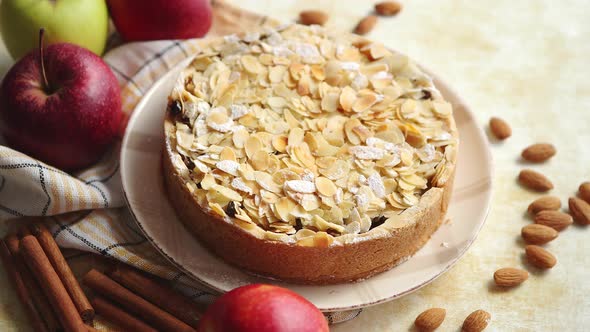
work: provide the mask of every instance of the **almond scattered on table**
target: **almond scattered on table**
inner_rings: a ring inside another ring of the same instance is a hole
[[[490,120],[489,125],[490,129],[494,136],[498,139],[503,140],[511,136],[512,134],[512,130],[508,123],[502,119],[497,117],[492,117]]]
[[[436,330],[443,322],[445,318],[446,314],[446,310],[442,308],[433,308],[426,310],[419,315],[418,315],[414,323],[417,329],[421,332],[428,332]]]
[[[573,218],[568,214],[558,211],[547,210],[538,212],[533,220],[537,224],[544,225],[552,228],[558,231],[562,231],[573,223]]]
[[[521,231],[521,235],[524,241],[530,244],[540,245],[545,244],[553,240],[558,237],[558,231],[548,226],[540,224],[529,224],[531,225],[524,226]]]
[[[484,330],[488,325],[491,319],[491,314],[481,309],[473,312],[466,318],[462,326],[462,332],[479,332]]]
[[[538,143],[529,146],[523,150],[521,154],[522,158],[528,161],[533,162],[543,162],[549,159],[555,155],[557,151],[555,147],[551,144],[547,143]]]
[[[385,16],[392,16],[397,14],[401,11],[402,7],[402,6],[399,2],[393,1],[386,1],[375,4],[375,11],[378,15]]]
[[[588,203],[590,203],[590,182],[585,182],[581,184],[579,188],[579,194],[580,198],[581,198]]]
[[[504,268],[497,270],[494,274],[494,281],[496,285],[503,287],[513,287],[519,285],[528,279],[529,275],[527,271],[521,269],[513,268]]]
[[[377,16],[371,15],[369,15],[360,20],[353,32],[360,35],[364,35],[368,33],[373,29],[376,24],[378,19]]]
[[[583,200],[575,197],[571,197],[568,202],[570,212],[574,220],[579,224],[586,225],[590,224],[590,204]]]
[[[329,15],[323,11],[319,10],[306,10],[299,13],[299,23],[303,24],[304,25],[319,25],[323,26],[328,20],[329,19]]]
[[[554,188],[552,182],[543,174],[533,170],[529,169],[523,169],[520,173],[518,178],[520,183],[525,187],[532,190],[540,192],[545,192],[550,190]]]
[[[548,210],[557,210],[561,208],[561,202],[559,198],[555,196],[544,196],[537,199],[531,203],[528,207],[528,213],[534,216],[541,211]]]
[[[526,245],[525,250],[526,256],[528,261],[534,266],[541,269],[549,269],[555,266],[557,262],[557,260],[555,256],[545,249],[539,246],[535,245]]]

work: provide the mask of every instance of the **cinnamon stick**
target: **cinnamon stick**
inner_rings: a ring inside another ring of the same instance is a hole
[[[91,323],[94,318],[95,312],[88,299],[82,290],[76,278],[72,272],[66,260],[50,232],[48,230],[43,224],[37,223],[31,225],[31,231],[37,238],[40,244],[67,291],[76,307],[82,319],[86,323]]]
[[[123,264],[118,264],[115,269],[107,272],[107,275],[127,288],[181,320],[193,328],[198,329],[200,319],[205,309],[200,307],[197,303],[168,287],[152,277],[150,277],[139,271]]]
[[[126,331],[145,332],[157,332],[157,330],[151,327],[142,321],[122,310],[102,297],[97,296],[92,299],[91,302],[97,313],[109,321],[118,325]]]
[[[41,285],[43,285],[43,290],[55,310],[60,321],[66,332],[74,332],[85,331],[87,327],[84,324],[75,306],[60,279],[38,241],[34,236],[28,235],[23,238],[20,242],[20,249],[22,256]]]
[[[20,238],[24,237],[28,235],[33,235],[27,227],[22,227],[18,229],[17,232],[18,237]]]
[[[7,246],[4,240],[0,240],[0,257],[4,267],[22,304],[25,308],[25,311],[32,326],[35,331],[49,332],[49,331],[40,313],[35,306],[31,296],[23,280],[21,275],[17,269],[14,259]]]
[[[170,314],[157,307],[119,284],[102,273],[93,269],[86,274],[83,278],[84,283],[98,294],[108,298],[122,306],[126,310],[136,315],[157,328],[166,331],[196,332],[194,329]]]
[[[28,291],[37,310],[40,314],[48,330],[52,332],[59,331],[63,331],[56,315],[52,307],[37,281],[32,277],[32,273],[26,265],[20,253],[19,245],[20,241],[15,234],[9,235],[5,238],[5,242],[13,258],[16,268]]]

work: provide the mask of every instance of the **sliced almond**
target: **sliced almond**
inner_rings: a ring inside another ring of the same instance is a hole
[[[295,209],[296,205],[296,203],[289,198],[287,197],[282,197],[276,202],[274,206],[277,217],[286,222],[287,222],[291,221],[295,219],[290,213]]]
[[[317,177],[315,180],[317,191],[321,194],[327,196],[332,196],[336,194],[337,188],[335,184],[329,179],[324,177]]]
[[[362,126],[362,123],[356,118],[352,118],[348,120],[347,120],[344,126],[344,131],[349,142],[353,145],[359,145],[361,142],[361,138],[357,135],[353,129],[358,126]]]
[[[267,170],[269,167],[271,163],[269,154],[266,151],[260,150],[253,154],[250,161],[252,166],[253,166],[254,170],[260,171]]]
[[[552,228],[558,231],[562,231],[573,223],[573,218],[568,214],[558,211],[547,210],[538,212],[533,220],[537,224],[544,225]]]
[[[532,190],[540,192],[545,192],[550,190],[554,188],[552,182],[543,174],[530,169],[526,169],[521,171],[518,178],[520,183],[525,187]]]
[[[230,160],[235,162],[237,161],[235,151],[234,153],[234,149],[228,147],[224,147],[219,156],[219,159],[222,160]]]
[[[545,244],[553,240],[557,237],[559,233],[554,229],[548,226],[540,224],[529,224],[531,225],[524,226],[521,231],[521,235],[524,241],[530,244],[540,245]]]
[[[286,71],[287,70],[285,66],[274,66],[269,69],[269,79],[271,83],[278,83],[282,81]]]
[[[446,310],[442,308],[431,308],[426,310],[417,316],[414,323],[415,327],[421,332],[428,332],[433,331],[439,327],[443,322],[445,318],[446,314]]]
[[[283,135],[284,136],[274,136],[272,140],[272,144],[273,148],[279,152],[283,153],[286,151],[287,143],[287,137]]]
[[[242,197],[239,193],[229,188],[219,185],[213,185],[209,190],[210,192],[213,191],[217,194],[224,198],[228,201],[236,201],[241,202],[243,198]]]
[[[524,149],[521,154],[522,158],[528,161],[533,162],[543,162],[549,159],[555,155],[556,151],[555,147],[551,144],[547,143],[537,143],[539,144],[534,144]]]
[[[339,94],[334,92],[329,92],[322,98],[321,103],[321,109],[327,112],[334,112],[338,109],[339,101]]]
[[[352,108],[355,103],[357,97],[356,96],[356,91],[350,87],[348,86],[347,86],[343,88],[339,98],[340,105],[342,109],[348,112],[352,111]]]
[[[324,67],[320,65],[312,65],[311,68],[311,73],[313,78],[319,81],[323,81],[326,77],[324,69]]]
[[[515,268],[503,268],[498,270],[494,274],[494,281],[496,285],[503,287],[512,287],[517,286],[527,280],[529,275],[527,271]]]
[[[248,158],[252,158],[254,154],[262,149],[263,145],[262,141],[257,137],[255,136],[250,136],[246,141],[244,146],[246,154]]]
[[[511,136],[512,134],[512,130],[508,123],[502,119],[497,117],[492,117],[490,120],[489,125],[490,129],[494,136],[498,139],[503,140]]]
[[[257,74],[261,72],[262,72],[263,68],[262,66],[256,57],[252,55],[246,55],[242,56],[241,61],[243,68],[248,72],[252,74]]]
[[[333,243],[334,239],[332,236],[325,232],[321,231],[317,232],[313,238],[314,245],[321,248],[324,247],[328,247]]]
[[[549,269],[555,266],[557,262],[556,257],[548,251],[540,246],[534,245],[528,245],[525,247],[525,251],[528,262],[534,266],[541,269]]]
[[[484,330],[488,325],[491,319],[491,315],[485,311],[480,309],[473,312],[465,319],[461,329],[461,331],[466,332],[479,332]]]
[[[537,214],[538,212],[546,210],[557,210],[561,208],[561,202],[559,198],[554,196],[544,196],[537,199],[530,204],[527,210],[533,216]]]
[[[363,96],[359,98],[357,98],[352,106],[352,110],[357,113],[363,112],[365,111],[375,104],[378,100],[377,96],[375,94],[371,93]]]
[[[575,197],[571,197],[568,202],[569,206],[569,210],[574,220],[579,224],[586,225],[590,224],[590,204],[583,200]]]

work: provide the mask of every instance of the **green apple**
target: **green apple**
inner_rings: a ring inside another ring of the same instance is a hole
[[[9,52],[14,59],[19,59],[30,51],[38,46],[38,36],[40,27],[44,27],[46,32],[45,39],[46,43],[69,42],[86,48],[100,56],[104,50],[108,34],[108,10],[105,0],[1,0],[0,5],[0,21],[2,37]]]

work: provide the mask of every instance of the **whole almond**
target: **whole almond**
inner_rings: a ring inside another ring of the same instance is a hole
[[[529,146],[523,150],[521,154],[522,158],[528,161],[533,162],[543,162],[554,156],[556,153],[556,148],[552,144],[546,143],[538,143]]]
[[[558,232],[554,229],[548,226],[540,224],[529,224],[531,225],[524,226],[521,231],[521,235],[524,241],[530,244],[534,244],[539,245],[545,244],[553,240],[558,237]]]
[[[520,269],[514,268],[503,268],[498,270],[494,274],[494,281],[496,285],[503,287],[513,287],[519,285],[528,279],[528,272]]]
[[[561,206],[561,202],[559,198],[554,196],[544,196],[537,199],[531,203],[528,207],[528,212],[533,216],[537,214],[538,212],[546,210],[558,210]]]
[[[590,182],[585,182],[581,184],[579,188],[579,196],[585,201],[589,203],[590,203]]]
[[[322,25],[322,26],[326,23],[329,18],[328,14],[322,11],[318,10],[306,10],[299,13],[299,23],[303,24],[304,25]]]
[[[532,190],[540,192],[545,192],[550,190],[554,187],[551,181],[547,177],[540,173],[536,171],[530,169],[526,169],[521,171],[518,178],[520,183],[524,186]]]
[[[557,262],[556,257],[548,251],[540,246],[534,245],[526,245],[525,250],[526,256],[528,261],[534,266],[541,269],[549,269],[555,266]]]
[[[414,324],[418,330],[418,331],[423,332],[428,332],[436,330],[443,322],[445,318],[446,314],[446,310],[442,308],[433,308],[426,310],[416,317]]]
[[[375,11],[378,15],[385,16],[392,16],[397,14],[401,11],[402,7],[403,6],[399,3],[395,1],[386,1],[375,4]]]
[[[491,319],[491,315],[487,312],[483,310],[476,310],[467,317],[463,323],[461,330],[465,332],[479,332],[484,330],[488,325]]]
[[[497,117],[492,117],[490,120],[489,125],[490,129],[494,136],[498,139],[503,140],[511,136],[512,134],[512,130],[508,123],[502,119]]]
[[[575,197],[571,197],[568,202],[569,208],[570,213],[575,221],[579,224],[586,225],[590,224],[590,204],[583,200]]]
[[[371,15],[369,15],[360,20],[353,32],[360,35],[364,35],[368,33],[373,29],[376,24],[378,19],[377,16]]]
[[[537,224],[544,225],[552,228],[558,231],[562,231],[573,223],[573,218],[568,214],[559,211],[545,210],[546,211],[541,211],[535,215],[534,222]]]

